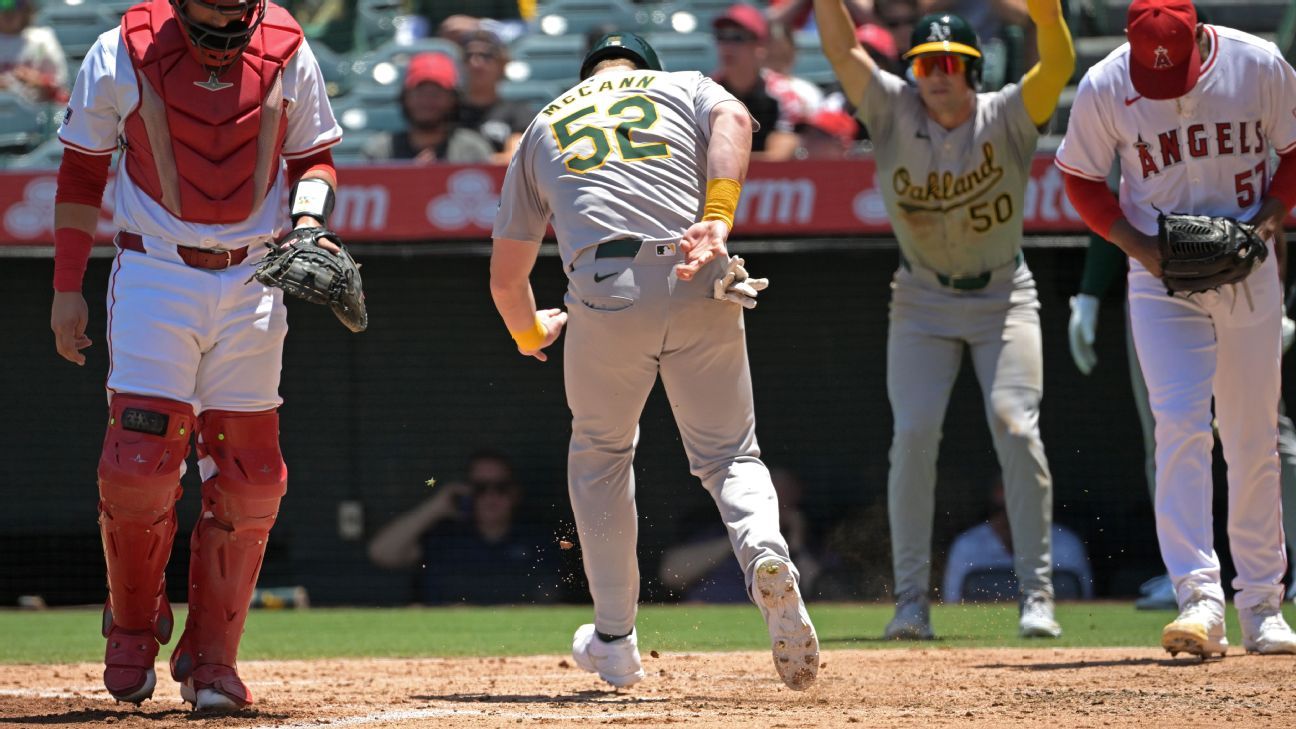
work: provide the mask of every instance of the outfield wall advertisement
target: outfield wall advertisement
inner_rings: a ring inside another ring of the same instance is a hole
[[[340,234],[352,242],[424,242],[488,239],[505,171],[504,167],[447,165],[388,165],[340,168],[341,186],[332,222]],[[745,237],[808,237],[853,235],[889,235],[890,229],[872,159],[845,161],[812,161],[752,164],[736,216],[737,233]],[[54,170],[0,172],[0,245],[42,245],[51,242],[56,175]],[[1026,233],[1083,233],[1085,228],[1064,194],[1061,174],[1052,163],[1052,155],[1040,154],[1034,161],[1022,211]],[[965,193],[959,180],[913,180],[898,174],[883,182],[903,193],[915,206],[930,209],[970,208],[1001,201],[980,201],[977,184]],[[106,244],[113,234],[111,178],[99,227],[99,241]],[[995,214],[1008,212],[1000,205]]]

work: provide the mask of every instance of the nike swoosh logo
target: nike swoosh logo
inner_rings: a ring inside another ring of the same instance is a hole
[[[595,283],[601,282],[609,278],[619,275],[622,272],[618,271],[619,272],[608,273],[610,274],[601,275],[596,273],[593,277]]]
[[[923,131],[919,131],[914,135],[919,139],[930,139],[929,135]]]
[[[1143,98],[1141,94],[1135,96],[1131,98],[1127,98],[1123,101],[1127,107],[1130,106],[1142,98]]]

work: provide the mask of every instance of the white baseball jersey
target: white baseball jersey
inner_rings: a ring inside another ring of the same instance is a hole
[[[602,73],[585,80],[546,106],[526,130],[506,175],[492,237],[539,242],[552,215],[563,265],[569,269],[579,251],[609,240],[632,237],[646,241],[678,242],[687,228],[700,219],[707,177],[706,146],[710,136],[710,115],[717,103],[737,100],[717,83],[697,72],[663,72],[627,69]]]
[[[1097,181],[1105,181],[1114,158],[1119,157],[1121,173],[1119,198],[1123,214],[1135,228],[1150,236],[1157,232],[1157,210],[1248,219],[1258,210],[1269,181],[1268,162],[1271,144],[1281,155],[1296,146],[1296,74],[1274,44],[1231,28],[1207,25],[1204,30],[1211,46],[1194,89],[1178,99],[1154,100],[1143,98],[1134,88],[1129,76],[1129,44],[1122,45],[1088,71],[1080,83],[1063,143],[1057,152],[1056,165],[1067,173]]]
[[[107,155],[117,150],[124,128],[124,121],[139,103],[139,84],[126,46],[121,41],[120,27],[102,33],[86,56],[80,68],[58,136],[65,145],[88,154]],[[281,202],[285,177],[280,173],[268,195],[245,221],[233,224],[197,224],[178,219],[138,187],[120,168],[116,176],[114,224],[120,229],[140,233],[148,246],[159,240],[171,245],[235,249],[275,238],[288,220]],[[335,145],[343,136],[328,103],[320,103],[327,96],[323,77],[308,44],[304,41],[284,69],[283,96],[286,103],[287,128],[281,155],[287,159],[304,157]]]

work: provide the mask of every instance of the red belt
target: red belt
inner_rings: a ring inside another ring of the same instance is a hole
[[[248,246],[237,249],[227,250],[204,249],[185,246],[176,246],[177,252],[184,263],[191,267],[209,270],[222,270],[239,264],[247,258]],[[118,248],[142,253],[146,252],[141,235],[129,232],[122,231],[117,233],[115,240]]]

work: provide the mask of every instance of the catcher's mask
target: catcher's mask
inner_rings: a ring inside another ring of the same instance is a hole
[[[582,62],[579,79],[584,80],[590,76],[598,62],[611,58],[627,58],[633,61],[638,68],[657,71],[663,71],[662,66],[654,49],[641,37],[633,33],[625,32],[605,34],[593,44]]]
[[[979,90],[982,71],[982,55],[976,33],[966,21],[957,15],[944,13],[927,15],[917,21],[911,34],[910,49],[901,57],[911,64],[916,56],[927,54],[956,54],[965,57],[966,78],[969,86],[974,90]]]
[[[219,74],[233,64],[250,42],[253,34],[264,19],[266,10],[266,0],[170,0],[174,14],[186,34],[190,44],[190,49],[196,59],[213,73]],[[190,17],[186,9],[190,4],[217,13],[227,19],[228,23],[220,27],[199,22]]]

